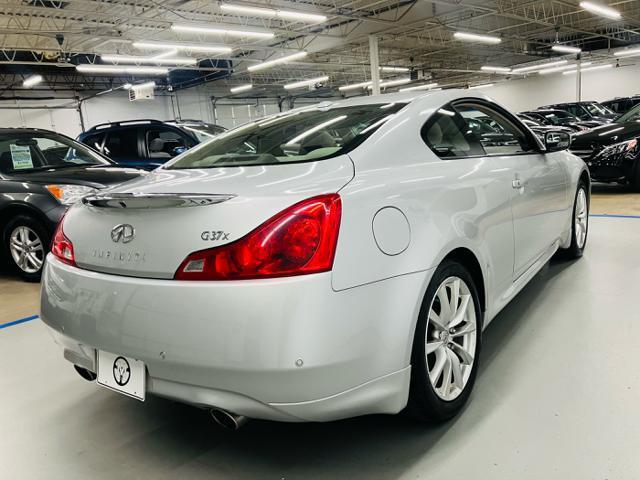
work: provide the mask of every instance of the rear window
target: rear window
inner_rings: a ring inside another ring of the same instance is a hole
[[[263,165],[294,163],[326,159],[348,152],[361,143],[405,105],[404,103],[388,103],[332,108],[317,107],[301,109],[244,125],[222,134],[182,155],[164,168],[171,169],[191,169],[236,166]]]

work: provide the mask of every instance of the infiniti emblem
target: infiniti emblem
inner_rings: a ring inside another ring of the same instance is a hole
[[[111,233],[111,239],[116,243],[120,241],[125,244],[131,242],[134,238],[135,234],[135,230],[133,226],[128,224],[119,224],[112,228]]]

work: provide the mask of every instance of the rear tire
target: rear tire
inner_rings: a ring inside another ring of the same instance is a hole
[[[434,423],[446,421],[460,412],[470,396],[476,377],[481,346],[482,316],[478,293],[472,277],[463,265],[453,260],[445,260],[436,270],[427,289],[420,312],[414,337],[411,364],[411,382],[408,402],[405,412],[416,419]]]
[[[2,241],[5,255],[10,265],[24,281],[36,282],[40,280],[45,258],[50,245],[50,234],[41,222],[29,215],[21,214],[11,219],[5,226],[2,236]]]
[[[588,236],[589,214],[589,196],[586,184],[583,180],[579,181],[574,200],[571,235],[571,244],[568,248],[560,250],[561,256],[568,259],[577,259],[582,257],[586,246]]]

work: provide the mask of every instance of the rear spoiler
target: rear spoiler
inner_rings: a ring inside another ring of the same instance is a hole
[[[237,196],[233,194],[185,194],[163,193],[105,193],[86,196],[82,198],[82,204],[104,208],[118,208],[141,209],[164,208],[187,207],[204,206],[222,203]]]

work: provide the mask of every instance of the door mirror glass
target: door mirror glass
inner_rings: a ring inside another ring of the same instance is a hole
[[[571,143],[571,137],[568,133],[559,131],[551,131],[546,133],[544,139],[545,147],[547,152],[552,152],[565,150],[569,148]]]

